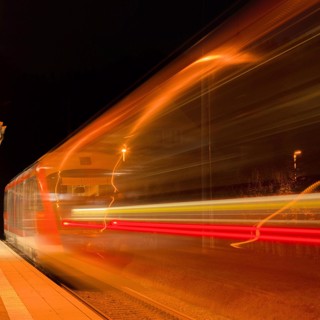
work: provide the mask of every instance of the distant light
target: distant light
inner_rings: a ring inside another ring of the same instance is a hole
[[[295,152],[294,150],[294,155],[301,155],[302,153],[302,151],[300,150],[296,150]]]

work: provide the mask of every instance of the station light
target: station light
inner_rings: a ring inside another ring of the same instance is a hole
[[[294,181],[298,180],[297,179],[297,156],[302,154],[302,151],[300,150],[295,150],[293,154],[294,170]]]
[[[127,150],[126,146],[123,146],[122,151],[121,149],[122,154],[122,158],[124,162],[125,161],[125,157]]]

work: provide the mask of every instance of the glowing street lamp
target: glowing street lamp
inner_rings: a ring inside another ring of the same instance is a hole
[[[297,156],[302,154],[302,151],[300,150],[296,150],[296,152],[295,150],[293,154],[294,170],[294,181],[298,180],[297,179]]]
[[[121,151],[122,153],[122,160],[125,161],[125,156],[127,151],[126,146],[124,146]]]

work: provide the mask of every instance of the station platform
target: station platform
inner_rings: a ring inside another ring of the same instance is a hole
[[[68,320],[72,319],[83,320],[101,320],[102,318],[87,306],[81,303],[78,299],[48,278],[21,257],[2,241],[0,241],[0,320]]]

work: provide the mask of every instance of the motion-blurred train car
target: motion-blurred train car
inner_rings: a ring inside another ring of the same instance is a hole
[[[111,250],[128,252],[144,247],[154,250],[168,246],[177,250],[213,250],[227,247],[233,252],[242,249],[270,253],[319,256],[320,159],[320,86],[319,1],[256,1],[209,33],[183,54],[118,103],[77,132],[69,139],[46,154],[10,182],[5,189],[5,235],[7,240],[34,259],[67,250],[91,249],[101,252]]]
[[[319,127],[319,34],[318,13],[312,0],[293,3],[276,1],[263,3],[246,11],[237,20],[226,23],[208,35],[180,58],[64,143],[48,153],[19,175],[6,187],[5,216],[5,232],[7,240],[26,247],[32,253],[39,240],[49,244],[61,244],[61,235],[68,231],[101,232],[111,229],[144,228],[149,231],[163,228],[169,232],[188,233],[192,223],[211,227],[222,224],[229,226],[286,225],[317,227],[319,202],[317,194],[309,195],[318,191]],[[310,190],[302,191],[313,184]]]

